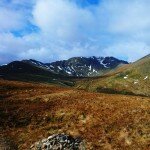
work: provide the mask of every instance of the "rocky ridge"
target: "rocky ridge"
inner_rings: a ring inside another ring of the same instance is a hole
[[[128,62],[112,57],[98,57],[92,56],[94,57],[74,57],[67,60],[63,60],[50,63],[43,63],[32,59],[28,60],[24,60],[22,61],[33,65],[43,69],[48,70],[55,73],[69,76],[84,77],[89,77],[102,75],[116,68],[121,65],[128,64]]]

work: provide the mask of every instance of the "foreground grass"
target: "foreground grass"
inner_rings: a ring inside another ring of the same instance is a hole
[[[145,150],[149,149],[150,137],[150,99],[145,97],[135,96],[118,95],[91,93],[79,90],[64,88],[52,85],[36,84],[2,80],[0,82],[0,115],[1,121],[0,125],[2,134],[14,140],[14,142],[20,150],[27,149],[35,142],[44,137],[46,137],[54,133],[60,133],[64,132],[76,136],[82,137],[85,141],[87,149],[91,150],[102,149],[110,150],[113,149],[125,149],[132,150],[136,149]]]

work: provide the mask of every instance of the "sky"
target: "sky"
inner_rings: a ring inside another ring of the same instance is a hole
[[[0,0],[0,64],[5,64],[15,60],[30,59],[35,59],[44,62],[50,62],[58,60],[67,59],[72,57],[81,56],[89,57],[92,56],[111,56],[131,62],[135,61],[144,56],[150,53],[150,17],[149,13],[150,7],[150,0],[29,0]]]

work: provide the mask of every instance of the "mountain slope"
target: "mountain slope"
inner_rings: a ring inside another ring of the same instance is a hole
[[[73,83],[73,81],[71,81],[71,77],[69,77],[69,78],[55,73],[47,69],[43,68],[40,66],[34,65],[31,63],[24,61],[15,61],[13,62],[12,62],[7,65],[1,66],[0,69],[0,77],[5,79],[14,80],[28,81],[37,82],[45,82],[49,83],[64,84],[72,85]]]
[[[55,73],[70,76],[83,77],[87,77],[98,76],[102,75],[110,71],[115,69],[117,67],[124,64],[128,64],[128,62],[114,58],[115,57],[93,57],[95,56],[87,58],[85,57],[74,57],[67,60],[58,61],[50,63],[45,63],[45,64],[35,60],[29,59],[31,60],[23,60],[23,62],[25,62],[41,68],[44,69],[51,71]]]
[[[103,77],[84,80],[77,82],[77,88],[90,90],[93,91],[102,92],[113,93],[132,94],[141,95],[150,96],[150,55],[147,55],[147,56],[131,64],[118,68],[116,71],[109,73]]]

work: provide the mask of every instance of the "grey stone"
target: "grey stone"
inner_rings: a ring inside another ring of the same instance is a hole
[[[74,138],[71,136],[63,133],[61,134],[56,134],[52,135],[47,138],[40,140],[42,141],[37,142],[30,147],[30,150],[85,150],[85,146],[83,142],[80,138]]]

